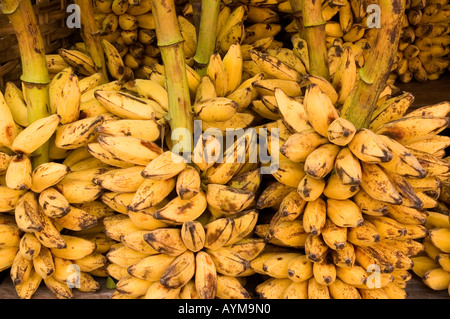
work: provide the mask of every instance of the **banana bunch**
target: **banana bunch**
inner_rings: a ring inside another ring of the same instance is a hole
[[[448,207],[450,203],[449,196],[449,181],[446,179],[441,181],[438,194],[436,194],[438,204],[433,210],[429,211],[425,225],[428,230],[428,236],[423,239],[424,248],[424,252],[413,258],[414,266],[412,270],[432,290],[448,290],[450,295],[450,274],[449,259],[450,255],[449,251],[450,235],[450,223]],[[443,160],[448,161],[448,156]]]
[[[49,85],[50,115],[30,124],[25,121],[28,117],[24,91],[9,82],[6,93],[0,95],[2,137],[1,141],[0,196],[3,232],[2,243],[2,270],[9,268],[11,278],[19,298],[30,299],[42,282],[58,299],[74,298],[74,290],[93,293],[101,288],[96,278],[110,276],[105,269],[109,262],[106,254],[116,242],[106,235],[103,219],[116,214],[115,210],[100,199],[105,190],[121,192],[136,189],[143,180],[138,169],[161,153],[160,148],[153,142],[159,138],[162,124],[156,122],[166,113],[167,93],[163,87],[157,88],[158,83],[134,83],[128,90],[124,88],[123,79],[104,83],[98,73],[83,75],[80,62],[77,68],[69,65],[54,75]],[[50,162],[32,166],[32,159],[40,147],[48,142]],[[142,96],[137,93],[147,91],[148,95]],[[136,149],[129,153],[128,147]]]
[[[395,72],[400,82],[408,82],[413,79],[419,82],[423,82],[437,79],[448,69],[449,63],[448,59],[450,50],[450,37],[448,33],[448,28],[450,13],[450,4],[447,0],[442,1],[413,1],[407,6],[403,20],[403,33],[401,38],[397,55],[397,60]]]
[[[159,49],[156,43],[155,25],[151,8],[152,7],[151,0],[130,1],[124,0],[99,0],[94,2],[94,13],[97,26],[101,34],[101,38],[111,43],[117,50],[123,60],[125,66],[135,71],[143,66],[149,66],[159,60]],[[191,32],[190,24],[185,27]],[[79,43],[80,47],[83,47],[83,43]]]
[[[326,85],[304,81],[305,95],[291,97],[279,87],[274,89],[273,101],[278,111],[278,118],[265,117],[268,121],[265,127],[279,128],[280,147],[278,152],[279,170],[273,173],[268,186],[262,190],[256,203],[256,208],[272,210],[273,214],[256,225],[255,234],[270,244],[288,249],[268,254],[263,253],[250,263],[254,271],[270,277],[255,289],[261,298],[349,298],[406,298],[405,289],[413,264],[412,257],[424,251],[424,245],[419,242],[428,235],[426,223],[433,209],[437,207],[440,183],[449,176],[449,164],[444,160],[447,137],[439,135],[448,125],[449,102],[444,102],[408,112],[414,98],[408,92],[395,96],[388,94],[380,98],[369,129],[356,130],[352,123],[339,116],[336,94],[331,95],[324,88],[333,88],[332,82]],[[296,262],[303,259],[302,265],[310,270],[297,271],[306,277],[294,278]]]

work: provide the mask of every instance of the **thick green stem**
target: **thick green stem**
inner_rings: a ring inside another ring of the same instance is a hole
[[[381,28],[377,30],[377,34],[374,47],[372,48],[364,67],[359,70],[360,77],[354,89],[347,98],[341,111],[341,116],[349,120],[354,124],[356,128],[366,128],[370,125],[370,120],[380,94],[385,87],[389,74],[391,70],[401,33],[402,25],[401,21],[405,5],[405,0],[379,0],[380,12],[380,20]]]
[[[330,79],[328,63],[325,28],[326,22],[323,18],[321,1],[317,0],[289,0],[294,13],[293,16],[298,26],[300,36],[305,39],[308,45],[308,50],[310,65],[309,73],[312,75],[321,76],[328,80]]]
[[[219,14],[221,1],[219,0],[204,0],[202,1],[200,25],[198,33],[198,41],[196,53],[194,57],[195,64],[194,68],[201,77],[206,73],[206,69],[210,59],[210,57],[214,52],[216,42],[216,38],[217,20]]]
[[[81,17],[81,35],[88,51],[95,64],[97,71],[102,74],[105,83],[108,79],[107,70],[103,48],[101,43],[100,32],[96,24],[94,14],[93,2],[90,0],[75,0],[75,4],[76,4],[80,7]]]
[[[21,59],[22,72],[21,79],[23,83],[25,100],[27,104],[29,124],[33,122],[49,115],[49,98],[48,85],[50,81],[46,64],[45,51],[44,43],[40,32],[35,14],[30,0],[2,0],[3,8],[3,13],[7,15],[14,29],[18,42]],[[35,166],[49,161],[48,150],[48,143],[44,145],[33,154],[33,165]]]
[[[169,102],[169,109],[167,115],[167,120],[171,128],[172,134],[172,143],[177,149],[173,151],[190,157],[193,147],[193,120],[192,116],[190,95],[186,71],[185,58],[183,47],[184,40],[181,34],[177,20],[175,8],[174,0],[153,0],[152,9],[155,21],[155,28],[158,45],[160,49],[166,76],[166,87],[168,92]]]

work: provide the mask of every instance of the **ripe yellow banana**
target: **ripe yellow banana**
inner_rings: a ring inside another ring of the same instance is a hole
[[[25,155],[15,155],[12,157],[6,172],[5,177],[6,187],[16,190],[27,190],[31,188],[32,184],[32,165],[31,161],[29,157]]]
[[[77,72],[85,76],[89,76],[97,72],[95,64],[92,58],[87,54],[77,50],[71,49],[58,49],[58,53],[64,60],[68,64]]]
[[[37,120],[31,124],[19,133],[12,143],[11,148],[13,151],[19,154],[31,154],[49,140],[57,128],[60,122],[61,117],[57,114],[54,114],[47,117]]]

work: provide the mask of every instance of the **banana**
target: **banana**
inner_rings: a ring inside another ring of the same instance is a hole
[[[404,206],[392,205],[388,205],[388,216],[393,218],[399,222],[404,224],[419,225],[425,224],[427,217],[428,213],[426,211],[410,208]]]
[[[410,92],[405,92],[399,96],[390,98],[385,101],[376,107],[372,115],[370,124],[369,129],[373,131],[377,129],[382,125],[391,121],[399,119],[403,117],[411,105],[414,101],[414,97]]]
[[[290,187],[298,187],[298,185],[302,179],[306,174],[304,170],[304,163],[298,163],[288,160],[280,159],[278,164],[278,170],[271,175],[278,181]]]
[[[436,262],[438,262],[441,267],[446,271],[448,272],[450,269],[450,256],[449,254],[441,253],[436,258]]]
[[[263,72],[276,79],[294,81],[299,82],[301,79],[301,75],[297,71],[281,61],[277,57],[273,56],[253,50],[249,52],[251,58],[259,67]]]
[[[75,166],[72,167],[72,170],[77,171],[82,171],[93,167],[96,168],[103,167],[107,165],[110,166],[114,166],[122,168],[128,168],[134,166],[134,164],[126,161],[122,159],[119,159],[113,154],[103,147],[97,142],[91,142],[93,143],[88,143],[87,148],[88,152],[93,156],[85,160],[81,161]]]
[[[219,274],[217,276],[217,283],[216,292],[215,296],[220,299],[250,299],[250,293],[243,287],[238,278]]]
[[[26,191],[22,190],[14,190],[9,188],[5,186],[0,186],[0,191],[1,189],[0,196],[0,211],[3,212],[7,212],[15,209],[17,203],[22,195],[26,193]]]
[[[223,275],[227,276],[238,277],[245,276],[245,273],[251,269],[249,261],[240,256],[240,255],[232,250],[223,247],[216,250],[212,250],[208,249],[205,250],[210,256],[212,258],[216,268],[217,273]]]
[[[160,137],[160,129],[157,123],[153,120],[138,120],[121,119],[114,121],[104,122],[95,128],[95,131],[99,134],[117,136],[131,136],[137,138],[154,142]]]
[[[327,216],[337,225],[341,227],[357,227],[363,225],[364,219],[358,206],[352,201],[348,199],[346,200],[337,200],[329,198],[327,200]]]
[[[315,130],[322,136],[327,137],[328,133],[328,127],[339,115],[337,111],[334,107],[330,99],[320,88],[317,84],[310,84],[307,88],[305,93],[304,102],[303,102],[308,119]]]
[[[67,180],[63,179],[62,181],[58,183],[55,187],[66,199],[69,203],[74,204],[80,204],[95,200],[101,196],[102,190],[98,185],[96,185],[90,181],[76,180]]]
[[[229,186],[218,184],[213,184],[209,183],[207,187],[206,194],[206,199],[208,206],[222,211],[226,214],[231,214],[243,211],[253,202],[255,196],[253,192]]]
[[[9,108],[14,121],[14,122],[23,127],[29,126],[28,113],[27,107],[22,91],[12,82],[7,82],[5,86],[4,96],[4,100]]]
[[[385,255],[378,253],[373,247],[369,246],[355,246],[355,252],[356,262],[365,269],[369,269],[374,266],[378,266],[382,273],[392,273],[395,269],[394,265],[391,261],[387,259]]]
[[[79,114],[80,99],[82,94],[80,89],[78,76],[74,72],[74,68],[67,68],[56,75],[49,84],[49,90],[50,104],[49,106],[53,113],[57,113],[61,116],[60,123],[63,124],[67,124],[78,120]]]
[[[144,168],[143,166],[135,166],[127,168],[121,168],[110,170],[104,173],[98,174],[92,179],[93,183],[111,192],[126,193],[136,192],[139,187],[144,181],[144,178],[140,175]]]
[[[319,198],[315,200],[308,202],[303,213],[303,226],[306,232],[310,233],[314,235],[319,235],[322,229],[325,225],[327,216],[326,207],[326,203],[323,199]]]
[[[244,44],[253,44],[257,41],[263,39],[267,37],[274,37],[281,32],[282,26],[278,23],[255,23],[245,28],[245,36],[242,42]]]
[[[387,136],[379,135],[379,136],[391,151],[393,158],[388,162],[378,164],[388,171],[399,174],[403,176],[419,178],[419,179],[424,178],[427,174],[426,170],[421,166],[419,162],[408,149],[398,142],[392,139]]]
[[[74,298],[74,295],[71,288],[69,288],[67,284],[58,281],[52,277],[48,277],[44,279],[43,280],[45,285],[54,296],[58,299],[70,299]]]
[[[37,272],[32,269],[30,274],[26,280],[23,280],[20,284],[16,285],[15,286],[15,290],[17,294],[17,296],[21,299],[31,299],[31,298],[35,293],[39,287],[41,282],[42,282],[42,278]]]
[[[141,229],[133,223],[133,221],[124,214],[114,215],[103,219],[103,224],[105,228],[105,233],[109,238],[117,241],[121,241],[121,237],[122,237],[128,234],[140,231]]]
[[[11,148],[15,153],[20,154],[28,155],[32,153],[48,141],[53,134],[57,128],[60,122],[61,118],[59,114],[54,114],[35,121],[28,126],[17,135],[11,145]]]
[[[428,172],[427,177],[440,176],[442,175],[443,177],[447,176],[450,169],[448,162],[428,153],[411,149],[409,149],[413,155],[419,162],[424,169]]]
[[[380,167],[375,164],[369,164],[362,161],[362,181],[360,185],[365,192],[371,197],[376,200],[391,204],[398,205],[402,203],[402,198],[388,177],[388,176]]]
[[[337,226],[331,219],[327,218],[323,227],[321,231],[322,238],[328,247],[334,250],[336,250],[344,248],[347,241],[347,229],[344,227]]]
[[[148,179],[145,180],[134,194],[130,203],[127,208],[128,210],[133,211],[139,211],[156,205],[164,200],[170,193],[175,187],[175,178],[159,181]]]
[[[406,235],[407,230],[404,225],[398,222],[392,218],[387,216],[368,216],[366,219],[374,225],[381,237],[381,239],[386,239],[398,238],[402,237]]]
[[[330,292],[328,286],[320,284],[314,277],[313,277],[308,280],[308,299],[330,299]]]
[[[437,135],[432,138],[426,139],[418,142],[412,143],[407,145],[407,148],[424,152],[431,154],[441,151],[445,149],[449,146],[450,142],[450,140],[448,136],[441,135]]]
[[[101,268],[105,267],[107,264],[107,258],[103,255],[99,253],[93,253],[83,258],[75,260],[74,264],[79,266],[80,267],[80,271],[83,272],[89,273]]]
[[[308,121],[304,105],[290,97],[280,88],[276,87],[275,86],[274,93],[278,109],[282,116],[284,121],[293,131],[297,132],[301,132],[312,128]]]
[[[185,54],[186,58],[194,57],[196,51],[197,45],[197,35],[195,27],[190,21],[183,16],[178,14],[177,19],[181,34],[184,40],[183,47]]]
[[[259,209],[274,207],[278,208],[281,203],[282,199],[294,189],[280,182],[273,182],[262,191],[257,200],[256,207]]]
[[[220,51],[221,54],[225,54],[229,49],[232,44],[236,43],[242,43],[246,35],[246,31],[244,27],[244,20],[246,13],[247,9],[244,5],[240,5],[228,14],[225,11],[222,17],[223,21],[220,28],[218,27],[216,39],[216,46]],[[225,18],[224,15],[227,15]]]
[[[145,98],[154,100],[161,105],[164,110],[168,110],[168,104],[169,106],[168,98],[168,94],[164,87],[155,81],[147,79],[134,79],[133,83],[138,93]]]
[[[102,123],[105,118],[103,115],[96,116],[78,120],[71,123],[59,126],[56,130],[55,139],[55,145],[62,149],[68,149],[72,150],[86,145],[94,140],[95,136],[95,128]]]
[[[349,121],[341,117],[338,117],[330,123],[327,133],[327,137],[330,142],[337,145],[341,146],[345,146],[352,141],[353,138],[356,133],[356,129],[353,124]]]
[[[45,247],[42,247],[39,254],[33,260],[33,266],[35,271],[44,279],[45,279],[51,276],[55,273],[55,265],[52,254],[49,248]]]
[[[327,144],[327,140],[322,136],[313,130],[307,130],[290,135],[284,143],[280,146],[280,153],[288,159],[296,163],[305,162],[309,155],[321,146],[324,145],[333,145],[331,144]],[[335,147],[331,146],[325,146],[324,150],[329,149],[330,151],[335,149]],[[314,174],[310,176],[315,177]]]
[[[182,224],[181,231],[181,235],[183,242],[190,251],[196,252],[200,251],[204,247],[205,239],[205,231],[201,223],[197,221],[187,221]]]
[[[116,158],[123,161],[137,165],[145,166],[151,161],[163,153],[162,149],[159,146],[152,142],[128,136],[104,136],[102,135],[97,138],[99,144]]]
[[[196,273],[196,257],[192,251],[187,250],[183,253],[175,258],[175,259],[167,268],[163,274],[160,279],[160,283],[164,286],[172,289],[179,288],[183,286],[193,278]]]
[[[296,81],[292,80],[281,79],[275,78],[265,78],[255,81],[252,85],[260,95],[274,95],[274,91],[277,87],[281,89],[284,93],[290,97],[295,97],[301,95],[301,88],[300,84]],[[259,74],[260,72],[256,72]]]
[[[34,193],[29,191],[19,198],[15,207],[15,220],[20,230],[27,232],[31,232],[42,231],[44,227],[43,223],[41,219],[41,212],[38,208],[38,202]]]
[[[25,258],[29,260],[31,260],[35,257],[40,254],[41,244],[36,238],[33,233],[24,233],[20,240],[19,247],[19,253]]]
[[[71,206],[67,200],[57,189],[53,187],[49,187],[43,191],[39,194],[39,198],[38,200],[44,214],[51,218],[60,218],[68,214],[71,210]]]
[[[349,148],[345,147],[340,150],[337,155],[334,164],[334,168],[339,179],[342,184],[347,185],[360,185],[362,178],[362,169],[360,163],[356,157]]]
[[[326,258],[321,262],[315,262],[313,265],[313,272],[315,280],[320,284],[323,285],[329,286],[333,284],[336,279],[336,268],[331,259],[331,256],[327,256],[330,258]]]
[[[181,230],[178,228],[160,228],[144,234],[144,240],[154,249],[158,252],[166,254],[172,256],[178,256],[184,253],[187,249],[183,242],[181,235]]]
[[[132,276],[128,276],[120,279],[116,284],[116,291],[127,296],[131,298],[136,298],[145,295],[150,288],[152,284],[152,282],[144,280]]]
[[[150,255],[157,254],[157,251],[148,245],[144,238],[148,231],[146,230],[138,230],[136,231],[132,231],[120,236],[120,241],[127,247],[137,252],[142,253],[146,255]]]
[[[136,251],[126,246],[122,243],[118,243],[113,245],[106,255],[106,256],[110,262],[119,266],[127,268],[136,263],[144,258],[149,256],[149,254],[141,252]]]
[[[200,120],[210,122],[220,122],[230,120],[236,113],[238,108],[238,104],[234,101],[228,98],[224,97],[217,97],[209,99],[204,99],[196,103],[192,106],[195,116],[199,118]]]
[[[77,237],[66,235],[61,235],[61,236],[66,244],[66,248],[50,248],[53,255],[61,258],[73,260],[79,259],[85,257],[90,254],[95,250],[95,244],[85,239]]]
[[[55,185],[58,183],[69,173],[70,169],[67,165],[59,163],[54,162],[50,162],[41,164],[32,170],[32,181],[31,190],[36,193],[40,193],[46,189]]]
[[[133,276],[140,279],[148,281],[158,281],[172,262],[174,261],[176,257],[163,254],[156,254],[144,258],[133,264],[127,268],[128,273]]]
[[[29,277],[33,268],[33,262],[30,260],[25,258],[20,254],[16,254],[16,255],[12,263],[10,271],[10,276],[12,281],[14,285],[18,285],[28,280]]]
[[[429,287],[434,290],[441,290],[448,289],[448,287],[450,283],[450,273],[441,268],[435,268],[437,269],[432,269],[427,271],[423,276],[422,279],[425,284]]]
[[[309,234],[304,230],[303,226],[303,222],[299,220],[295,220],[291,221],[284,221],[277,224],[269,228],[265,229],[264,225],[257,225],[255,229],[255,233],[259,236],[264,237],[268,243],[276,244],[281,246],[299,248],[304,248],[306,240]]]
[[[158,282],[153,282],[151,284],[143,298],[144,299],[174,299],[179,295],[181,288],[166,288],[165,286]]]
[[[435,261],[437,256],[442,252],[439,248],[435,246],[435,244],[431,241],[431,237],[430,236],[426,236],[422,241],[422,243],[424,247],[424,251],[426,255],[430,258]]]
[[[8,187],[15,190],[29,190],[32,185],[32,165],[31,161],[29,157],[25,155],[14,155],[11,159],[10,163],[6,171],[5,178],[7,188]]]
[[[214,85],[217,97],[223,97],[227,94],[228,76],[223,59],[218,53],[215,53],[210,56],[209,62],[206,70],[206,74],[210,79]]]
[[[339,146],[329,143],[327,143],[320,146],[314,150],[306,157],[304,165],[304,169],[306,174],[310,176],[318,179],[322,179],[331,172],[334,167],[335,159],[340,150]]]
[[[320,235],[317,235],[309,234],[306,239],[305,244],[305,254],[309,260],[313,261],[314,262],[322,262],[325,258],[327,255],[328,251],[328,247]]]
[[[227,95],[233,92],[240,86],[242,81],[243,59],[241,48],[241,45],[237,42],[232,44],[231,44],[228,50],[224,56],[222,61],[225,69],[226,74],[227,84],[226,95]]]
[[[318,86],[322,92],[326,94],[330,99],[333,105],[337,102],[339,96],[336,90],[330,82],[325,78],[321,76],[315,75],[306,74],[303,78],[301,84],[303,87],[307,88],[309,85],[314,84]]]
[[[54,74],[61,72],[61,71],[69,66],[62,57],[61,55],[57,54],[46,54],[45,59],[46,57],[46,63],[49,73]]]
[[[448,118],[442,117],[420,116],[412,116],[408,117],[404,117],[384,124],[377,128],[375,132],[377,134],[381,134],[386,135],[403,144],[416,142],[435,136],[444,130],[448,125]]]
[[[389,148],[384,142],[379,135],[367,129],[364,128],[357,131],[354,137],[348,146],[351,151],[357,158],[366,163],[379,163],[388,162],[392,159],[393,155]]]
[[[94,62],[92,58],[87,54],[77,50],[71,49],[66,49],[61,48],[57,52],[64,60],[68,64],[78,73],[87,76],[89,76],[96,73],[96,67]]]
[[[428,231],[428,235],[430,238],[433,245],[443,252],[446,253],[450,253],[450,243],[448,239],[448,234],[450,233],[450,229],[442,227],[443,228],[439,228],[431,229]]]
[[[323,194],[328,198],[339,200],[345,200],[350,198],[354,196],[360,189],[359,185],[348,185],[342,184],[338,174],[331,174],[326,183],[326,187],[323,189]]]
[[[323,179],[318,179],[314,178],[309,175],[305,175],[301,181],[300,182],[297,188],[297,191],[302,198],[306,201],[313,201],[317,200],[321,196],[326,185],[326,181]]]
[[[236,226],[235,220],[231,218],[219,218],[213,221],[212,221],[205,225],[205,242],[204,247],[212,250],[216,250],[220,248],[234,243],[237,241],[239,234],[239,230]]]
[[[110,90],[99,90],[94,93],[96,99],[111,113],[125,119],[150,120],[157,118],[161,118],[165,112],[159,104],[155,101],[150,99],[138,97],[128,93]]]
[[[450,221],[447,215],[440,213],[431,211],[427,211],[427,215],[425,218],[425,222],[423,223],[428,229],[437,228],[443,227],[450,228]]]
[[[106,65],[109,72],[112,77],[116,80],[120,81],[124,78],[125,74],[125,63],[116,47],[112,43],[105,39],[102,39],[101,43],[105,54]],[[119,15],[118,23],[123,22]],[[133,21],[136,23],[139,21],[135,20]]]
[[[291,279],[294,282],[298,283],[307,281],[309,278],[313,277],[313,262],[308,259],[305,255],[300,255],[290,259],[287,268],[287,278]]]
[[[284,278],[281,279],[277,278],[270,278],[255,287],[255,291],[259,296],[259,298],[264,299],[281,299],[285,290],[286,290],[291,283],[291,280]]]
[[[354,87],[357,79],[357,67],[355,59],[355,55],[353,51],[350,47],[344,47],[339,63],[333,75],[331,82],[333,87],[337,89],[338,97],[337,103],[342,105],[349,94]]]
[[[189,221],[197,219],[205,210],[207,207],[207,197],[203,191],[201,191],[193,197],[189,199],[181,199],[180,197],[176,197],[170,201],[163,207],[155,211],[153,215],[154,219],[160,220],[168,224],[182,224]]]
[[[80,231],[98,225],[99,221],[98,217],[83,210],[72,206],[67,214],[62,217],[55,218],[55,222],[67,229],[75,231]]]
[[[396,189],[402,198],[402,206],[415,209],[420,209],[428,207],[428,202],[424,199],[427,198],[431,199],[428,201],[434,204],[434,200],[429,197],[424,193],[418,192],[413,189],[408,183],[405,178],[400,175],[386,171],[385,172],[392,184]],[[436,205],[431,205],[429,206],[433,207]],[[419,195],[423,194],[424,196]]]

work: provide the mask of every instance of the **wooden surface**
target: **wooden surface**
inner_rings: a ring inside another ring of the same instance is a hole
[[[406,84],[396,84],[400,89],[406,91],[413,93],[415,97],[413,108],[419,107],[444,101],[450,101],[450,73],[448,72],[438,80],[434,81],[430,81],[421,84],[414,82]],[[407,287],[408,299],[450,299],[449,295],[447,290],[437,291],[432,290],[424,284],[420,278],[413,274],[412,278],[408,283]],[[105,278],[97,278],[101,286],[101,290],[94,293],[87,293],[74,290],[75,299],[109,299],[113,291],[105,287]],[[18,299],[8,274],[2,274],[4,279],[0,284],[0,299]],[[55,299],[43,283],[33,297],[33,299]]]

